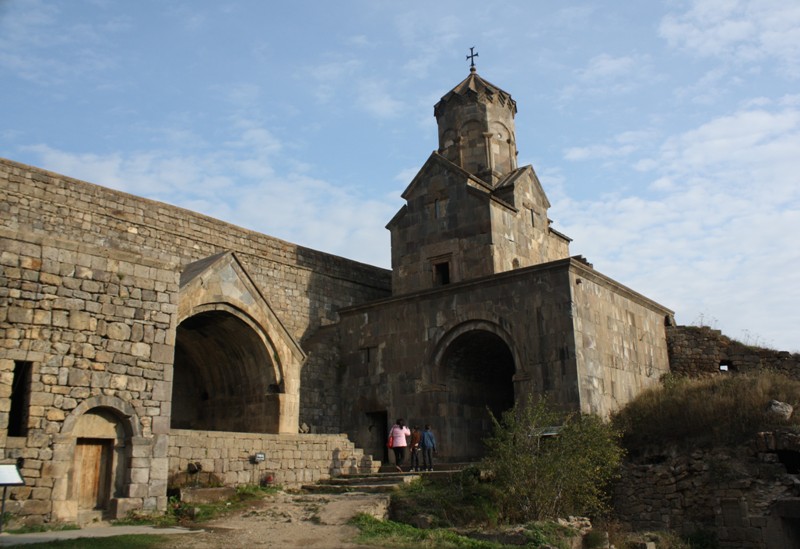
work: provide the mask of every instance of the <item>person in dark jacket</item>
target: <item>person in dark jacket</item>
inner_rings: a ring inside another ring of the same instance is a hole
[[[429,471],[433,471],[433,462],[432,460],[433,456],[436,452],[436,441],[430,425],[426,423],[425,429],[422,433],[420,441],[420,446],[423,456],[423,470]]]

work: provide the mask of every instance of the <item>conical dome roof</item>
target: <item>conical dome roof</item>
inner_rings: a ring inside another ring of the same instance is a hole
[[[438,118],[447,104],[454,100],[473,102],[488,102],[492,103],[496,102],[502,105],[508,105],[514,115],[517,111],[516,104],[509,93],[494,85],[484,79],[478,75],[476,70],[472,68],[468,77],[455,86],[453,89],[443,96],[439,102],[434,106],[434,115]]]

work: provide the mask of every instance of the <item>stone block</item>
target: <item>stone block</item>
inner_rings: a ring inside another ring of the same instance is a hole
[[[29,499],[20,503],[20,515],[44,515],[50,512],[52,507],[51,501],[47,500],[41,500]]]
[[[54,521],[61,522],[74,522],[77,520],[78,512],[78,505],[77,501],[65,501],[61,500],[52,502],[52,514]]]
[[[143,505],[143,498],[131,497],[129,498],[111,498],[109,512],[111,516],[117,519],[121,519],[126,517],[133,511],[142,509]]]

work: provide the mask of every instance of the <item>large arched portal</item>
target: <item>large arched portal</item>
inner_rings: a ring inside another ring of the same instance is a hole
[[[175,351],[171,427],[186,429],[270,433],[278,433],[280,408],[279,395],[283,390],[273,359],[277,355],[264,335],[257,327],[228,311],[214,310],[196,314],[186,319],[178,326]]]
[[[453,461],[466,461],[481,457],[485,452],[483,441],[491,432],[492,423],[490,413],[498,417],[514,405],[514,392],[513,377],[515,370],[513,354],[504,340],[496,334],[482,329],[474,329],[458,335],[447,347],[440,361],[440,370],[444,377],[448,402],[445,432],[438,433],[443,454]]]

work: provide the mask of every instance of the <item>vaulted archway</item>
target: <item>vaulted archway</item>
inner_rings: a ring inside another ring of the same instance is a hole
[[[283,391],[269,344],[255,326],[229,311],[217,309],[203,312],[188,318],[178,325],[174,366],[172,428],[270,433],[278,431],[279,404],[277,395]]]
[[[171,424],[172,428],[269,433],[296,433],[298,428],[300,372],[306,356],[234,254],[230,252],[222,252],[186,266],[181,276],[178,317],[179,321],[176,333]]]
[[[451,461],[467,461],[482,457],[485,452],[483,441],[491,432],[492,424],[490,413],[499,418],[503,412],[513,407],[515,396],[513,377],[516,369],[514,355],[508,343],[499,335],[498,330],[489,330],[490,326],[464,326],[452,334],[440,353],[437,370],[439,381],[446,389],[441,395],[447,401],[442,403],[447,411],[445,431],[439,433],[443,450]]]

